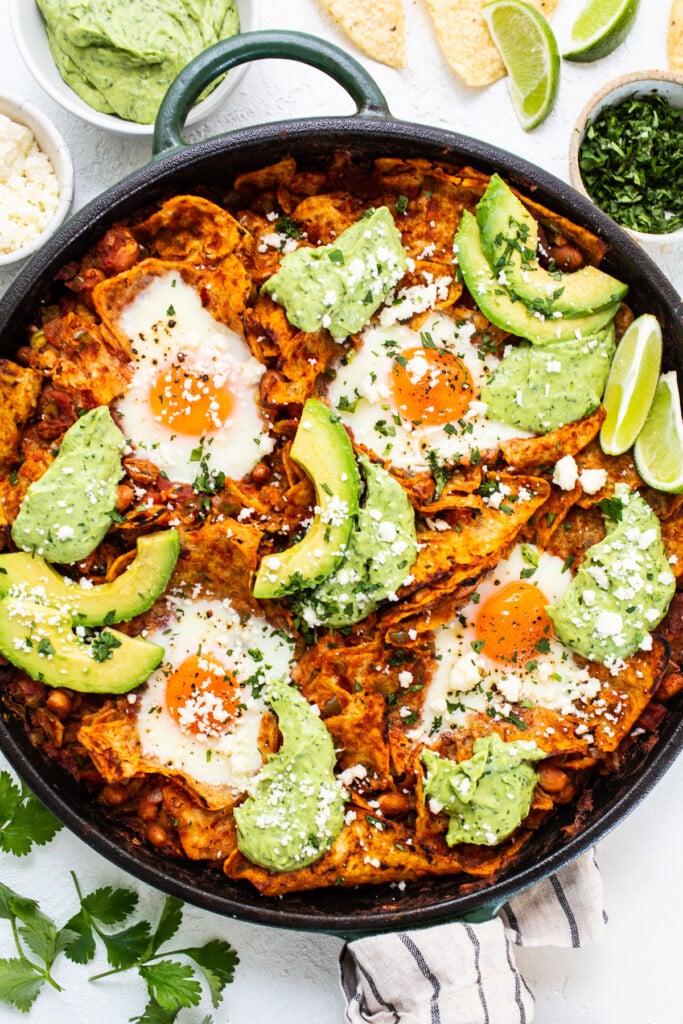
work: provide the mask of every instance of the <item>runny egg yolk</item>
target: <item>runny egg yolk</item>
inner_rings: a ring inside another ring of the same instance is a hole
[[[537,587],[525,581],[512,581],[490,595],[480,606],[475,624],[475,633],[485,655],[493,660],[506,663],[515,662],[521,665],[538,655],[551,633],[551,622],[545,610],[547,599]]]
[[[224,732],[234,721],[238,713],[239,687],[231,673],[214,656],[202,654],[189,655],[167,678],[165,694],[166,707],[171,716],[184,732],[196,735],[217,736]]]
[[[418,347],[404,351],[394,364],[392,371],[392,383],[393,393],[400,413],[411,421],[431,425],[438,425],[462,418],[474,396],[472,377],[459,356],[441,349]]]
[[[151,408],[156,420],[174,432],[199,438],[220,429],[228,419],[233,409],[234,397],[224,376],[211,374],[185,366],[175,364],[162,370],[151,385],[149,399]]]

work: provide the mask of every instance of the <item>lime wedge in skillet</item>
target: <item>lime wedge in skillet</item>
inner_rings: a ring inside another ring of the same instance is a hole
[[[589,0],[573,24],[568,51],[562,54],[565,59],[578,62],[589,62],[602,58],[611,52],[624,41],[634,22],[639,4],[639,0]]]
[[[482,13],[508,73],[508,83],[514,106],[523,128],[528,130],[541,123],[551,110],[555,100],[559,83],[560,59],[555,37],[546,19],[533,7],[521,0],[493,0],[483,6]]]
[[[683,423],[676,371],[671,371],[661,375],[649,413],[634,446],[634,458],[639,474],[648,485],[658,490],[671,493],[683,493]]]
[[[611,366],[603,399],[606,415],[600,434],[600,444],[605,454],[616,455],[623,453],[633,445],[644,424],[650,408],[660,374],[662,347],[662,336],[659,322],[652,314],[643,314],[630,324],[617,347]]]

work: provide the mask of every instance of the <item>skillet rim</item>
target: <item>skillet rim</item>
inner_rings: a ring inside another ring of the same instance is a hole
[[[240,129],[169,151],[100,194],[76,213],[29,262],[0,299],[0,340],[22,337],[36,303],[45,297],[55,271],[82,252],[114,222],[157,199],[172,186],[175,191],[207,172],[231,182],[238,173],[271,163],[288,152],[298,158],[321,158],[342,147],[367,158],[398,154],[457,164],[470,164],[488,173],[495,170],[540,202],[600,235],[611,246],[603,265],[625,277],[639,302],[664,320],[665,361],[683,379],[683,300],[643,249],[627,233],[567,183],[522,158],[487,143],[439,128],[390,118],[352,116],[298,119]],[[609,779],[616,785],[602,787],[599,815],[565,843],[559,837],[549,851],[525,867],[523,854],[497,882],[451,896],[449,890],[458,889],[453,876],[410,885],[403,894],[386,886],[334,891],[325,890],[272,899],[215,873],[221,887],[198,888],[193,878],[206,876],[208,871],[188,871],[185,865],[162,861],[143,847],[127,844],[94,805],[74,806],[75,786],[66,773],[52,765],[54,779],[44,778],[44,762],[15,722],[0,721],[0,747],[10,763],[41,800],[75,834],[104,857],[143,882],[205,910],[263,925],[348,935],[408,927],[420,927],[461,917],[485,919],[509,898],[561,868],[608,834],[646,796],[674,761],[683,746],[683,698],[673,703],[655,746],[624,776]],[[410,886],[420,889],[415,898]]]

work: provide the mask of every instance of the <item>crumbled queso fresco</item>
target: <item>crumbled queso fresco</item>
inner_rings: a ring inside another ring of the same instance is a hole
[[[50,222],[57,208],[59,196],[59,182],[49,158],[40,150],[31,130],[0,113],[0,253],[11,253],[27,245],[43,232]]]

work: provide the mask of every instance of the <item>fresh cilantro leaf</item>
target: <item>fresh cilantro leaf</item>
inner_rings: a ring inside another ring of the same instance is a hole
[[[114,889],[109,886],[97,889],[82,899],[82,906],[86,913],[102,924],[112,925],[121,923],[137,908],[138,896],[134,890],[120,888]]]
[[[201,969],[210,991],[213,1006],[217,1007],[222,997],[222,989],[233,981],[235,968],[239,962],[239,958],[235,949],[227,942],[220,940],[211,940],[202,947],[188,948],[181,951],[194,961]]]
[[[113,651],[117,648],[121,646],[121,640],[109,631],[104,630],[94,635],[90,647],[92,657],[99,663],[109,660],[113,657]]]
[[[151,941],[150,949],[148,955],[156,953],[160,946],[171,939],[176,933],[182,922],[183,908],[182,901],[170,896],[166,898],[160,919]]]
[[[623,517],[624,503],[620,498],[613,496],[614,497],[601,499],[596,505],[606,517],[616,521],[621,521]]]
[[[44,977],[37,973],[28,960],[17,958],[10,959],[0,959],[0,1001],[12,1006],[24,1013],[28,1013],[38,995],[45,981]]]
[[[62,931],[66,934],[64,949],[66,955],[73,963],[84,964],[91,962],[95,955],[96,949],[96,944],[92,928],[87,914],[82,910],[69,920]]]
[[[112,934],[99,933],[100,937],[105,945],[108,961],[115,969],[122,970],[135,966],[145,955],[148,949],[151,935],[151,928],[149,922],[143,920],[119,932]]]
[[[2,771],[0,775],[0,851],[20,856],[28,854],[34,845],[43,845],[50,841],[63,826],[23,784],[15,785],[8,772]]]
[[[193,969],[188,965],[184,965],[168,959],[139,967],[139,973],[146,983],[151,998],[157,1001],[162,1008],[173,1009],[179,1006],[188,1007],[197,1005],[201,998],[201,985],[195,979]]]
[[[138,1017],[130,1018],[129,1024],[174,1024],[182,1007],[178,1006],[174,1009],[167,1009],[160,1006],[155,1000],[151,1000],[146,1007],[142,1015]]]

